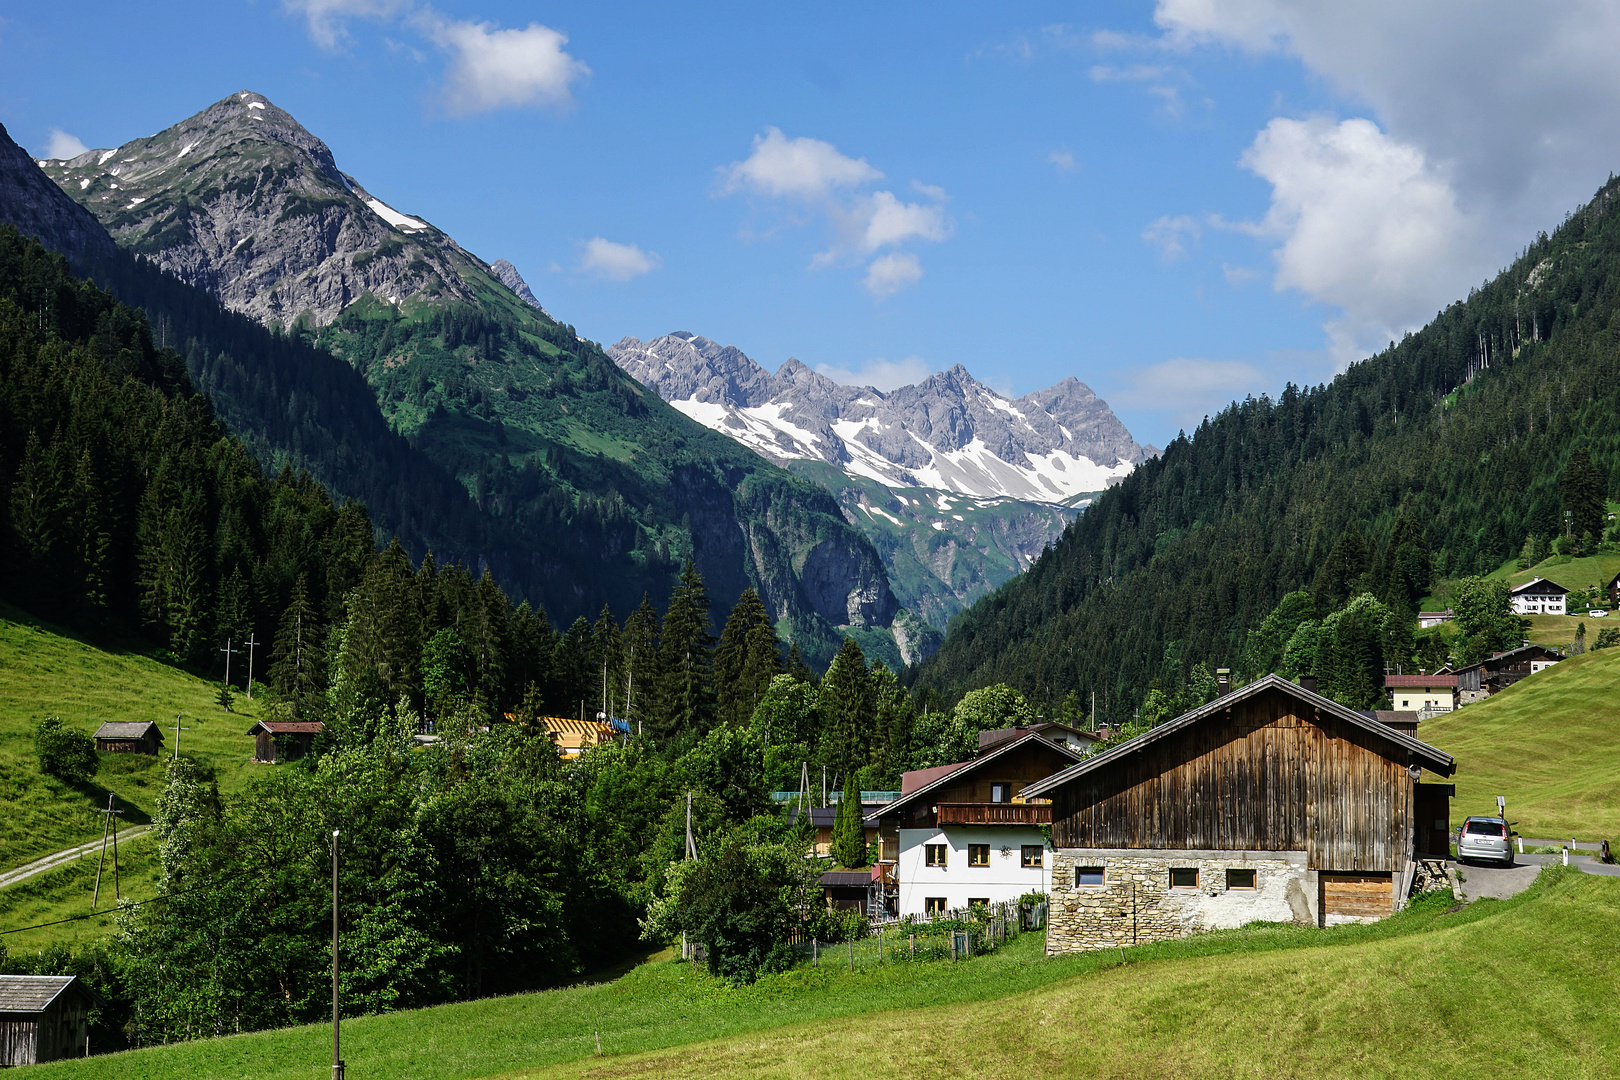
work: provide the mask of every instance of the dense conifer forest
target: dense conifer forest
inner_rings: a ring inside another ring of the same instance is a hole
[[[1242,678],[1262,674],[1281,662],[1280,649],[1251,651],[1250,637],[1295,591],[1307,595],[1310,612],[1281,616],[1296,622],[1329,616],[1362,592],[1409,615],[1435,575],[1455,577],[1491,572],[1530,541],[1543,546],[1567,532],[1573,542],[1601,542],[1601,509],[1592,521],[1593,492],[1574,498],[1560,486],[1576,453],[1586,450],[1598,501],[1620,493],[1620,214],[1620,186],[1613,179],[1551,235],[1542,234],[1498,277],[1438,314],[1431,324],[1322,385],[1235,403],[1182,437],[1097,500],[1028,571],[957,618],[938,654],[921,666],[917,685],[950,694],[1005,681],[1051,710],[1088,711],[1094,692],[1103,718],[1129,722],[1150,691],[1174,696],[1210,666],[1229,666]]]

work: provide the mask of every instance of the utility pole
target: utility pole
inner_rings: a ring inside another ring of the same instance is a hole
[[[174,752],[173,756],[176,761],[178,758],[178,750],[180,742],[180,732],[184,730],[189,730],[189,727],[181,727],[179,723],[182,714],[177,713],[176,720],[176,724],[171,727],[176,733]]]
[[[332,832],[332,1008],[333,1048],[332,1080],[344,1080],[344,1063],[340,1057],[338,928],[338,851],[339,829]]]
[[[230,683],[230,659],[232,654],[239,652],[232,647],[232,640],[229,636],[227,642],[227,646],[219,650],[226,655],[225,683],[228,687]]]
[[[251,700],[252,696],[253,673],[254,667],[254,648],[256,645],[256,633],[251,635],[248,643],[250,648],[250,664],[247,683],[246,697]]]
[[[608,667],[606,659],[604,657],[603,668],[603,679],[602,683],[603,697],[603,705],[602,712],[604,721],[609,720],[611,715],[608,706]]]
[[[691,822],[692,810],[692,794],[689,790],[687,797],[686,820],[686,858],[695,860],[697,856]]]
[[[107,810],[98,811],[104,815],[104,833],[92,905],[94,910],[99,904],[99,887],[105,862],[109,830],[112,830],[114,849],[115,899],[118,893],[118,864],[116,844],[115,817],[124,811],[114,809],[115,794],[109,793]]]

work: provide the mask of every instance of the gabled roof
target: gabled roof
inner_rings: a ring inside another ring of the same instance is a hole
[[[1059,773],[1025,787],[1025,796],[1044,795],[1070,781],[1137,753],[1156,742],[1206,718],[1223,712],[1234,704],[1273,689],[1282,690],[1318,711],[1334,716],[1404,750],[1419,764],[1444,776],[1453,775],[1456,761],[1450,755],[1367,716],[1304,688],[1276,674],[1270,674],[1158,726],[1101,754],[1089,758]]]
[[[1567,594],[1568,590],[1555,582],[1538,577],[1511,589],[1511,594],[1516,595],[1533,590],[1539,593],[1548,593]]]
[[[324,723],[319,721],[257,721],[245,734],[252,735],[261,730],[273,735],[282,734],[315,734],[324,730]]]
[[[1055,742],[1038,733],[1031,732],[1020,738],[1003,744],[968,762],[957,763],[954,767],[941,767],[942,775],[906,794],[878,810],[866,816],[865,821],[875,825],[880,817],[902,806],[918,801],[948,782],[978,770],[1019,748],[1033,743],[1077,762],[1086,760],[1085,755],[1063,744]],[[1032,785],[1025,785],[1024,793],[1030,793]]]
[[[1539,644],[1527,644],[1519,647],[1494,654],[1490,657],[1459,669],[1458,672],[1500,667],[1505,660],[1510,662],[1521,654],[1527,653],[1563,659],[1562,655],[1555,650]]]
[[[42,1013],[65,991],[77,981],[74,976],[8,975],[0,975],[0,1013]],[[77,989],[95,999],[95,995],[80,983]]]
[[[901,798],[921,788],[972,763],[971,760],[902,773]]]
[[[1055,721],[1043,721],[1032,724],[996,729],[979,733],[978,738],[978,746],[982,751],[1003,741],[1019,737],[1028,732],[1047,734],[1049,738],[1053,738],[1050,732],[1063,732],[1091,743],[1102,741],[1102,736]]]
[[[143,722],[105,722],[95,732],[95,738],[104,739],[140,739],[146,737],[149,731],[155,731],[159,742],[163,741],[163,734],[154,721]]]
[[[1455,673],[1435,674],[1427,675],[1385,675],[1385,688],[1424,688],[1433,687],[1456,688],[1458,681]]]

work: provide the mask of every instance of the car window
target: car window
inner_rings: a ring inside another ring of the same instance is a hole
[[[1504,827],[1501,822],[1487,821],[1470,821],[1465,824],[1464,832],[1471,835],[1500,837],[1504,835]]]

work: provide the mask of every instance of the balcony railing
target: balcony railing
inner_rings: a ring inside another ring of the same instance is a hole
[[[938,808],[938,825],[942,827],[950,825],[1006,825],[1029,826],[1050,825],[1052,820],[1052,809],[1050,805],[1005,803],[939,803]]]

